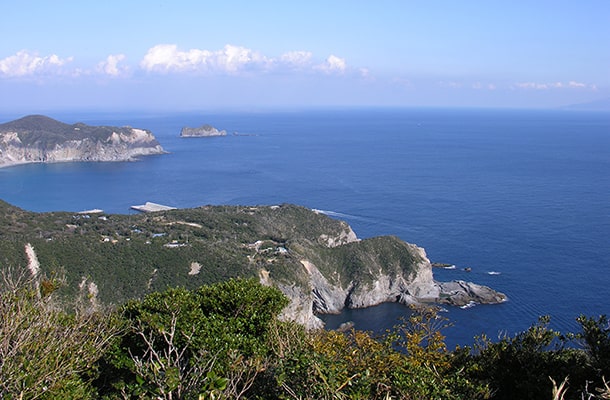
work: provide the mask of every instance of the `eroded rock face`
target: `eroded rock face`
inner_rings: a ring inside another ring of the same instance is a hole
[[[346,225],[345,230],[340,233],[340,234],[335,236],[326,234],[322,234],[319,238],[322,243],[326,246],[330,248],[353,242],[358,241],[358,239],[355,233],[349,225],[345,224]]]
[[[80,123],[69,125],[44,116],[30,116],[0,125],[0,167],[30,163],[47,163],[81,161],[132,161],[141,156],[166,153],[150,131],[136,128],[126,127],[91,126]]]
[[[308,279],[308,289],[291,286],[275,285],[291,299],[291,304],[283,312],[282,318],[296,321],[310,328],[318,328],[324,324],[315,314],[339,313],[345,308],[364,308],[387,302],[398,302],[405,304],[435,303],[462,306],[470,303],[493,304],[506,301],[507,296],[488,287],[464,281],[438,282],[433,279],[432,266],[423,249],[414,245],[401,242],[405,250],[411,253],[413,262],[409,265],[384,265],[381,261],[384,257],[369,260],[369,279],[359,279],[356,275],[346,284],[342,284],[333,276],[325,276],[311,260],[302,259],[301,263]],[[272,284],[266,275],[265,284]],[[389,257],[390,263],[394,261],[389,255],[384,255]]]

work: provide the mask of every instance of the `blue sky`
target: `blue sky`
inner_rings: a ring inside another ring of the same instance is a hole
[[[29,112],[60,109],[162,109],[169,110],[351,106],[531,107],[542,108],[592,101],[610,97],[610,0],[465,1],[358,1],[175,1],[147,0],[68,1],[0,0],[0,106],[3,110]]]

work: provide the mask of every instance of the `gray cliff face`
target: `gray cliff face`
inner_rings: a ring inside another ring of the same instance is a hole
[[[81,161],[132,161],[141,156],[166,153],[150,131],[128,127],[97,127],[80,124],[69,125],[41,116],[32,116],[0,125],[0,167],[30,163],[47,163]]]
[[[207,124],[197,128],[183,127],[180,136],[183,137],[207,137],[222,136],[226,136],[228,133],[224,130],[220,130]]]
[[[462,281],[446,282],[438,282],[433,279],[432,266],[423,248],[394,239],[392,245],[402,247],[402,251],[411,255],[409,260],[397,258],[390,254],[379,254],[377,258],[368,258],[368,273],[362,274],[362,271],[346,280],[333,274],[324,274],[310,259],[302,258],[301,262],[307,283],[305,286],[289,285],[271,282],[267,274],[260,282],[274,285],[290,298],[291,303],[283,312],[282,318],[296,321],[311,329],[323,327],[323,323],[315,314],[339,313],[345,308],[364,308],[387,302],[398,302],[404,304],[446,304],[460,306],[476,303],[481,304],[493,304],[507,301],[507,296],[488,287]],[[333,237],[338,241],[349,233],[347,231]],[[357,240],[353,239],[338,246],[348,246]],[[405,261],[410,265],[400,265]]]

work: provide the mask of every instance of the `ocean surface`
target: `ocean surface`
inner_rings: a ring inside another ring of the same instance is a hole
[[[330,216],[348,221],[360,238],[391,234],[424,247],[431,261],[454,264],[455,270],[434,269],[437,280],[463,279],[490,286],[509,295],[508,303],[467,308],[448,307],[445,314],[454,325],[445,331],[448,344],[471,344],[475,335],[485,333],[492,338],[525,330],[542,315],[550,315],[552,327],[565,332],[579,329],[574,319],[581,314],[596,316],[610,312],[610,114],[592,112],[448,109],[338,109],[276,112],[188,113],[53,113],[48,115],[67,123],[81,122],[103,125],[127,125],[151,130],[169,154],[145,157],[138,162],[39,164],[0,169],[0,199],[31,211],[76,211],[99,208],[111,213],[130,213],[130,206],[150,201],[177,207],[226,204],[261,205],[292,203],[326,211]],[[360,329],[383,331],[409,312],[404,306],[388,304],[326,318],[329,328],[352,319]],[[229,132],[228,137],[179,139],[182,126],[199,126],[206,123]],[[23,116],[3,114],[2,123]]]

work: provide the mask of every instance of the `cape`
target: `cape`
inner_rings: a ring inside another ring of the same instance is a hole
[[[162,147],[150,131],[131,127],[91,126],[83,123],[67,124],[42,115],[31,115],[6,123],[0,124],[0,167],[31,163],[47,163],[85,161],[132,161],[141,156],[166,153]]]

